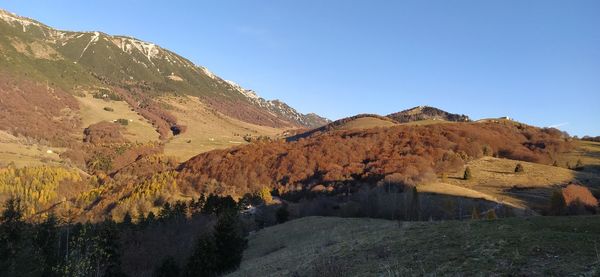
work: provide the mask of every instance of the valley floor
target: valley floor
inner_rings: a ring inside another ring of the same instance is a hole
[[[399,276],[422,275],[514,275],[541,276],[594,275],[600,272],[600,216],[581,216],[577,217],[540,217],[438,222],[405,222],[360,218],[307,217],[264,229],[250,236],[249,247],[244,254],[244,259],[239,270],[230,276]]]

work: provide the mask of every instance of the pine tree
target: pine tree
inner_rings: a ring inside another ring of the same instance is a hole
[[[416,221],[420,220],[420,203],[419,194],[417,188],[413,186],[410,191],[410,200],[411,200],[408,213],[408,219]]]
[[[550,200],[549,214],[555,216],[564,215],[566,211],[566,202],[561,190],[555,190],[552,194]]]
[[[128,212],[126,212],[123,218],[123,222],[122,223],[125,227],[129,227],[133,225],[131,214]]]
[[[464,172],[463,179],[465,180],[469,180],[473,178],[472,173],[470,167],[466,167],[465,171]]]
[[[217,264],[217,258],[216,253],[217,251],[214,238],[212,234],[201,234],[196,243],[194,250],[192,254],[188,259],[185,271],[185,276],[193,277],[198,276],[206,276],[208,277],[217,276],[220,271]]]
[[[58,234],[57,219],[54,214],[49,214],[48,216],[37,228],[34,240],[35,244],[41,255],[43,260],[43,276],[54,276],[52,270],[54,266],[58,265],[59,260],[58,251],[58,247],[59,239]]]
[[[287,208],[287,206],[283,205],[277,209],[276,214],[276,218],[278,225],[287,221],[289,217],[289,212]]]
[[[174,258],[171,256],[166,256],[168,257],[164,258],[160,265],[154,271],[153,276],[156,277],[179,277],[181,273],[178,265]],[[199,276],[201,275],[196,275]]]
[[[247,241],[242,234],[241,225],[237,213],[231,212],[225,212],[220,215],[214,230],[214,236],[216,249],[217,267],[220,272],[227,272],[238,268],[240,263],[241,263],[243,251],[247,245]]]
[[[23,235],[25,224],[22,218],[23,214],[23,208],[21,204],[21,200],[17,198],[11,198],[6,201],[4,210],[0,216],[0,272],[4,272],[8,276],[17,276],[19,256],[22,245]]]
[[[524,172],[524,168],[521,163],[518,163],[515,168],[514,171],[516,173],[522,173]]]

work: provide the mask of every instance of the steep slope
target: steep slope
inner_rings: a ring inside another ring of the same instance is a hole
[[[314,127],[327,122],[312,115],[303,115],[280,101],[267,101],[231,82],[225,81],[202,66],[197,66],[188,60],[155,44],[124,36],[113,36],[98,32],[73,32],[56,30],[34,20],[22,17],[0,10],[0,48],[3,65],[1,69],[16,74],[21,73],[31,75],[42,81],[48,81],[70,91],[75,86],[90,86],[102,84],[123,88],[127,91],[138,90],[149,96],[169,94],[190,95],[199,97],[204,102],[224,114],[254,124],[275,127]]]
[[[387,117],[391,118],[398,122],[403,123],[418,121],[429,120],[449,121],[458,122],[466,122],[470,121],[469,117],[464,115],[454,114],[433,107],[425,106],[419,106],[409,109],[388,115]]]

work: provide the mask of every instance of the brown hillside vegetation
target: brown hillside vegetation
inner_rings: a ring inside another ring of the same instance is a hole
[[[95,144],[112,143],[123,143],[127,140],[123,137],[122,132],[124,129],[121,125],[104,121],[97,123],[93,124],[84,130],[84,142]]]
[[[386,128],[376,128],[362,131],[342,130],[327,132],[315,137],[311,137],[293,142],[278,141],[270,143],[258,143],[231,149],[214,151],[198,155],[180,167],[182,176],[199,190],[206,190],[205,183],[215,181],[247,191],[255,190],[264,184],[285,191],[291,191],[309,188],[314,185],[353,181],[374,183],[394,173],[394,182],[411,185],[433,180],[436,174],[461,168],[465,161],[483,156],[484,154],[533,162],[551,164],[558,155],[571,147],[561,132],[555,129],[543,129],[521,125],[513,125],[490,123],[459,123],[422,126],[397,126]]]
[[[78,104],[75,98],[71,95],[58,88],[16,77],[0,72],[0,129],[7,131],[16,136],[25,136],[55,145],[67,145],[73,141],[74,137],[70,136],[80,124],[79,120],[75,114],[78,109]]]
[[[578,202],[585,206],[594,208],[598,207],[598,201],[592,194],[588,188],[583,186],[574,184],[571,184],[566,187],[562,189],[562,194],[565,200],[565,204],[568,206],[578,204]]]

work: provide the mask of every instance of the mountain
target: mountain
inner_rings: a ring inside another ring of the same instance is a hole
[[[465,115],[453,114],[442,110],[437,108],[426,106],[420,106],[409,109],[386,116],[398,122],[402,123],[418,121],[427,120],[440,120],[458,122],[466,122],[470,121],[469,117]]]
[[[106,87],[110,90],[125,89],[119,93],[134,94],[130,91],[140,91],[151,99],[165,95],[184,95],[197,97],[208,106],[227,116],[253,124],[278,128],[289,127],[314,127],[328,123],[326,119],[300,113],[281,101],[268,101],[232,82],[227,81],[217,76],[204,67],[198,66],[181,56],[157,45],[127,36],[113,36],[100,32],[76,32],[57,30],[37,21],[0,10],[0,46],[2,66],[0,70],[38,81],[47,82],[65,91],[70,92],[77,88],[91,89],[97,87]]]

